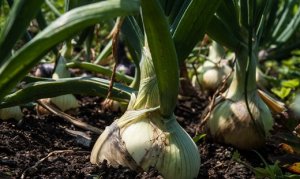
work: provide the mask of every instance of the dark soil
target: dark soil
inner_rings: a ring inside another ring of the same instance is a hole
[[[88,132],[76,127],[60,118],[53,115],[37,115],[33,108],[28,107],[22,109],[26,115],[21,123],[13,120],[3,121],[0,120],[0,178],[91,178],[95,176],[102,178],[163,178],[154,168],[144,173],[138,173],[127,168],[120,166],[116,168],[110,166],[105,162],[98,166],[92,165],[89,161],[90,153],[93,145],[98,136],[90,132]],[[254,178],[254,174],[247,168],[243,165],[232,160],[232,155],[235,150],[233,147],[217,144],[202,139],[198,142],[199,150],[201,157],[201,169],[198,178]],[[103,129],[121,115],[121,113],[114,113],[103,109],[100,104],[103,101],[97,97],[85,97],[81,99],[81,107],[72,113],[76,118]],[[200,116],[202,112],[207,105],[209,100],[205,97],[191,98],[182,97],[179,101],[175,113],[180,123],[192,137],[194,137],[200,122]],[[252,152],[246,152],[240,151],[242,160],[254,166],[260,165],[260,160],[257,155]],[[70,130],[83,132],[91,139],[90,143],[81,139],[77,136],[71,135]],[[262,156],[267,151],[261,150]]]

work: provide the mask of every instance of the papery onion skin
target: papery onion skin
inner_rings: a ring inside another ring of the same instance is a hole
[[[233,101],[229,99],[226,99],[218,104],[214,109],[208,121],[208,127],[209,131],[213,138],[219,142],[230,144],[240,149],[252,149],[259,148],[265,144],[265,136],[262,136],[258,130],[263,130],[268,137],[269,132],[272,128],[273,124],[273,119],[271,113],[268,108],[259,97],[255,92],[248,97],[251,99],[249,103],[249,107],[253,116],[255,122],[254,124],[247,109],[246,105],[245,100],[241,99],[242,100]]]
[[[196,178],[200,168],[200,157],[198,149],[189,136],[180,126],[175,119],[175,116],[166,121],[159,114],[158,108],[139,111],[127,111],[121,118],[114,122],[111,126],[107,127],[94,146],[91,156],[91,163],[97,164],[103,160],[107,160],[109,164],[116,166],[121,165],[129,167],[134,170],[142,170],[147,171],[150,167],[154,167],[166,178],[182,179],[189,178]]]

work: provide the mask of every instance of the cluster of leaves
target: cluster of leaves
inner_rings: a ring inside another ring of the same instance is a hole
[[[270,74],[270,81],[272,85],[271,91],[282,100],[286,101],[288,103],[292,103],[295,98],[296,94],[299,90],[300,86],[300,72],[299,74],[300,66],[300,57],[299,57],[295,54],[296,55],[291,57],[291,58],[280,61],[269,61],[265,62],[266,74]]]

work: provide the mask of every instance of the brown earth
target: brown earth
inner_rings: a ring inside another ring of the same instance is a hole
[[[25,114],[24,120],[19,123],[13,120],[3,121],[0,120],[0,178],[91,178],[95,176],[102,178],[163,178],[154,168],[146,172],[138,173],[127,168],[120,166],[116,168],[108,165],[104,161],[100,166],[92,165],[89,161],[90,153],[93,145],[98,136],[92,133],[73,126],[73,125],[54,115],[37,115],[32,106],[22,108]],[[201,167],[198,178],[254,178],[254,174],[247,168],[243,165],[232,160],[232,154],[236,149],[232,147],[214,143],[202,138],[197,144],[201,157]],[[79,97],[81,102],[81,107],[72,113],[73,116],[92,125],[103,129],[121,114],[103,110],[101,106],[102,99],[95,97]],[[208,99],[203,96],[196,98],[181,98],[178,103],[175,113],[179,122],[192,137],[194,137],[200,122],[201,113],[208,104]],[[247,152],[239,151],[243,161],[255,166],[261,165],[261,161],[257,155],[253,152]],[[81,131],[92,139],[89,141],[70,134],[75,131]],[[258,151],[264,156],[273,149],[266,148]]]

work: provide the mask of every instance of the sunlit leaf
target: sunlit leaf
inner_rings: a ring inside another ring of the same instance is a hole
[[[290,80],[286,80],[281,82],[281,85],[285,87],[292,88],[298,87],[300,83],[299,79],[292,79]]]
[[[192,139],[194,140],[192,141],[197,142],[202,139],[207,135],[205,134],[200,134],[196,136]]]
[[[271,91],[275,94],[282,99],[283,99],[289,95],[291,91],[291,88],[281,87],[283,88],[272,88]]]

